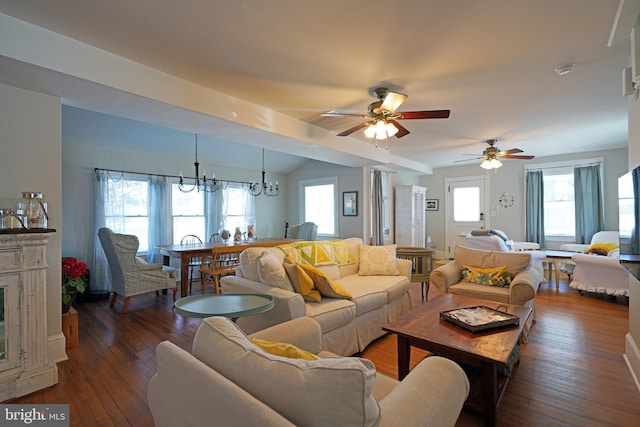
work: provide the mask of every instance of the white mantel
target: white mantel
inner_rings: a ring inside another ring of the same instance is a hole
[[[0,360],[0,402],[36,391],[56,384],[58,380],[58,370],[47,349],[46,280],[46,247],[52,230],[30,231],[6,234],[0,231],[0,288],[4,293],[4,323],[4,347],[0,347],[6,353]]]

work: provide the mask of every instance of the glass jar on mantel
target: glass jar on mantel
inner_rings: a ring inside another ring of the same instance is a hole
[[[32,229],[46,229],[48,224],[47,202],[43,199],[43,194],[38,192],[22,192],[22,198],[18,202],[17,207],[25,213],[26,219],[25,227]]]

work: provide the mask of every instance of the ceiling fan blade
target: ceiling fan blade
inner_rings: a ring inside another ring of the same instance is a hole
[[[455,161],[453,162],[456,163],[469,161],[482,159],[485,157],[475,157],[477,158],[470,159],[466,159]]]
[[[362,114],[350,113],[342,113],[335,111],[328,111],[330,112],[322,113],[321,116],[328,117],[353,117],[366,118],[367,116]]]
[[[398,113],[399,117],[397,117],[398,120],[421,119],[427,119],[448,118],[450,114],[450,110],[432,110],[428,111],[422,111],[400,112]]]
[[[369,125],[368,124],[367,122],[364,122],[357,125],[338,134],[337,136],[347,136],[361,129],[362,129]]]
[[[407,95],[395,92],[389,91],[388,92],[383,101],[380,107],[381,110],[385,110],[392,114],[403,104],[407,97]]]
[[[397,127],[398,131],[395,135],[396,138],[400,138],[409,134],[410,132],[405,127],[400,124],[395,120],[388,120],[388,122],[393,124],[393,125]]]
[[[504,155],[508,155],[518,153],[522,153],[523,151],[523,150],[515,148],[514,149],[510,149],[505,151],[502,151],[501,153],[504,157]]]
[[[511,159],[531,159],[535,158],[535,156],[529,155],[503,155],[502,158]]]

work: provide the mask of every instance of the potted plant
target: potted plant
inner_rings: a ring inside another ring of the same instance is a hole
[[[62,259],[62,313],[67,313],[75,300],[77,293],[84,293],[87,285],[87,267],[85,263],[72,257],[67,257]]]

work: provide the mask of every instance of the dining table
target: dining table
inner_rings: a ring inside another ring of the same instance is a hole
[[[176,258],[180,260],[180,297],[188,296],[189,289],[188,282],[189,260],[192,258],[199,258],[210,254],[214,251],[216,247],[233,246],[243,250],[252,247],[271,247],[291,243],[300,239],[269,237],[237,242],[232,241],[226,242],[212,242],[192,244],[182,244],[160,245],[156,246],[163,257],[163,265],[170,265],[170,258]]]

